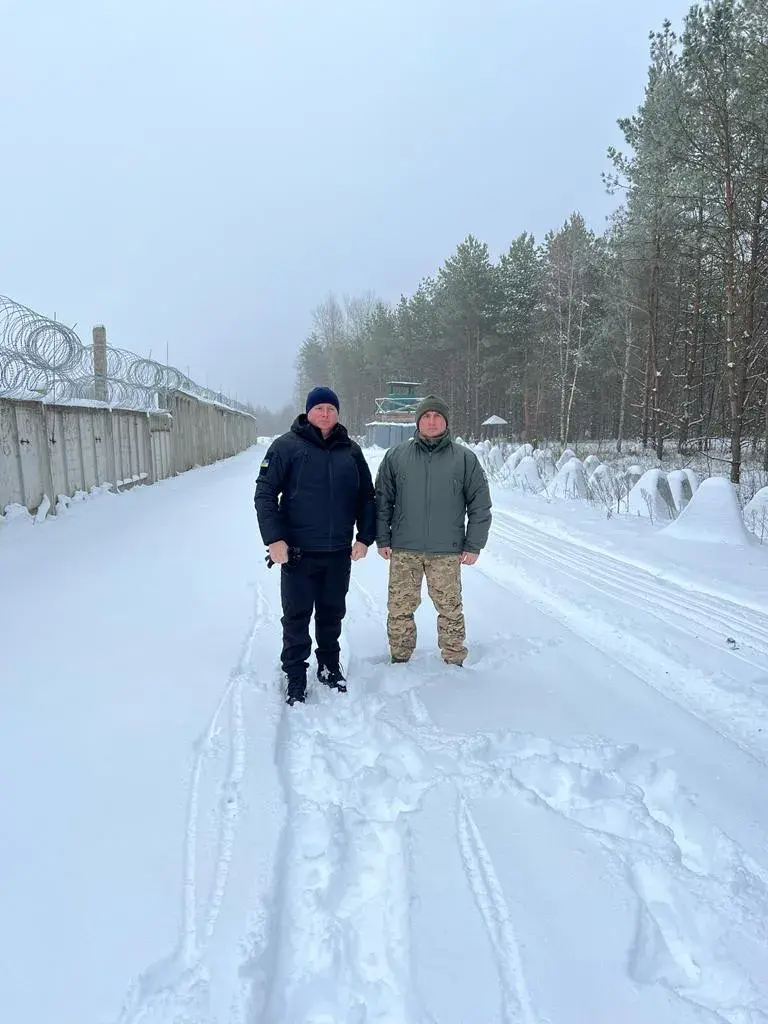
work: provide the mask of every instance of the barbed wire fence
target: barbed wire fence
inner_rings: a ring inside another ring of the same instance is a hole
[[[0,398],[35,399],[63,404],[81,401],[98,401],[113,407],[140,410],[164,409],[172,392],[179,392],[253,416],[253,408],[222,393],[200,386],[175,367],[136,354],[124,349],[106,346],[106,365],[97,369],[93,345],[85,345],[72,328],[42,315],[0,294]]]

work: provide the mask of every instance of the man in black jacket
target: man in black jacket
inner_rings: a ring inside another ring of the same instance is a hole
[[[331,388],[315,387],[306,398],[306,413],[297,417],[290,430],[273,441],[261,463],[254,499],[260,531],[272,560],[281,565],[281,588],[283,639],[281,662],[288,681],[287,703],[305,701],[308,663],[312,645],[308,626],[314,609],[318,680],[345,693],[345,680],[339,661],[339,641],[350,579],[351,561],[364,558],[377,533],[372,476],[360,447],[349,438],[346,428],[338,422],[339,400]]]

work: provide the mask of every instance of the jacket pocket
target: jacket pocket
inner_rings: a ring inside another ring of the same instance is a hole
[[[295,498],[299,491],[304,468],[308,457],[306,452],[302,452],[299,457],[294,462],[292,468],[292,473],[291,484],[289,493],[289,497]]]

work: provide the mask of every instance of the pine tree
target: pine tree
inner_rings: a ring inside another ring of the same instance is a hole
[[[543,282],[541,252],[532,235],[524,232],[514,240],[499,261],[498,278],[501,295],[496,334],[488,345],[486,373],[492,398],[489,406],[504,412],[505,417],[524,438],[534,438],[540,430],[541,399],[545,384],[541,359],[540,326]]]
[[[478,433],[480,426],[480,398],[483,357],[493,338],[500,313],[502,297],[497,270],[491,262],[487,245],[469,234],[439,270],[437,278],[437,302],[443,337],[448,346],[454,353],[452,393],[459,398],[457,427],[461,432]]]

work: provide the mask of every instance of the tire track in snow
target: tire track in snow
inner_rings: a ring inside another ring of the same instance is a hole
[[[236,665],[202,734],[194,744],[194,759],[190,779],[184,844],[183,905],[179,942],[175,952],[147,968],[133,983],[126,997],[117,1024],[141,1024],[150,1014],[175,1012],[194,1006],[198,1021],[205,1020],[206,984],[204,956],[214,934],[225,894],[234,848],[246,760],[247,744],[243,704],[244,687],[253,682],[250,666],[255,639],[272,617],[261,587],[257,585],[251,623]],[[227,765],[218,803],[216,849],[210,893],[204,901],[201,896],[198,874],[198,861],[200,852],[201,788],[206,762],[218,753],[217,746],[223,732],[227,737],[225,751]]]
[[[607,554],[593,554],[577,545],[543,535],[533,527],[529,528],[514,520],[495,523],[494,532],[499,538],[513,544],[518,553],[531,556],[538,563],[552,567],[583,585],[634,606],[659,619],[666,625],[694,634],[697,639],[721,651],[728,637],[763,656],[768,656],[768,616],[724,598],[717,598],[697,590],[693,584],[686,590],[676,584],[661,580],[651,572],[618,560]],[[736,649],[730,654],[764,672],[766,664],[753,660]],[[719,644],[712,636],[723,638]],[[677,618],[670,619],[669,612]]]
[[[607,618],[604,613],[579,603],[573,596],[555,591],[520,567],[492,557],[476,567],[481,575],[508,593],[517,595],[563,625],[603,655],[620,664],[624,669],[731,742],[763,764],[768,763],[768,701],[752,687],[740,685],[738,689],[719,684],[713,675],[684,663],[631,632],[634,627]],[[557,562],[550,564],[558,571],[562,571]]]
[[[241,676],[233,686],[229,703],[229,733],[231,737],[227,775],[221,796],[219,837],[214,884],[208,904],[208,912],[204,937],[205,945],[212,938],[219,915],[225,892],[233,854],[236,824],[240,809],[240,790],[245,771],[246,749],[243,702],[243,680]]]
[[[408,732],[423,751],[427,760],[437,755],[439,765],[453,765],[445,779],[453,782],[457,795],[455,834],[465,875],[488,936],[497,969],[501,1004],[500,1017],[502,1024],[538,1024],[539,1020],[528,988],[514,922],[491,856],[469,806],[468,788],[490,793],[497,787],[499,763],[506,765],[509,754],[498,762],[486,762],[489,752],[495,751],[500,743],[500,737],[477,734],[473,736],[449,735],[437,727],[417,692],[411,690],[404,697],[403,706]]]
[[[457,786],[458,802],[455,835],[467,882],[485,927],[493,953],[499,978],[500,1018],[504,1024],[537,1024],[538,1018],[535,1014],[526,981],[512,917],[490,855],[469,807],[465,794],[454,778],[453,784]],[[444,754],[450,749],[455,756],[455,740],[438,729],[415,690],[410,689],[400,696],[369,700],[369,711],[375,709],[380,719],[386,714],[389,722],[393,723],[392,708],[399,707],[401,713],[393,718],[399,736],[406,739],[422,765],[428,764],[435,753]],[[386,627],[386,616],[368,591],[357,582],[356,588],[362,598],[366,614],[376,618]],[[445,780],[441,771],[430,768],[428,782],[423,786],[424,791]],[[422,1007],[420,1019],[427,1019]]]
[[[528,990],[513,922],[503,891],[496,874],[491,857],[472,814],[463,790],[457,788],[458,797],[457,816],[455,835],[468,884],[488,935],[496,964],[499,980],[502,1024],[538,1024]],[[455,740],[438,730],[415,690],[410,689],[396,701],[402,708],[402,724],[408,737],[426,761],[435,753],[444,754],[450,749],[455,756]],[[367,614],[377,618],[386,629],[386,617],[370,593],[358,583],[356,588],[362,597]],[[442,781],[439,771],[434,777],[432,785]]]
[[[538,1018],[534,1013],[525,978],[520,950],[510,912],[501,886],[494,870],[493,863],[465,797],[460,792],[457,810],[457,834],[465,872],[487,931],[496,963],[503,998],[502,1013],[503,1024],[537,1024]]]
[[[674,569],[660,568],[658,564],[636,560],[625,554],[607,548],[578,535],[573,536],[551,531],[537,525],[528,518],[507,508],[494,507],[494,515],[503,517],[504,524],[521,528],[528,536],[532,535],[542,541],[552,541],[552,546],[560,545],[572,553],[584,554],[586,558],[597,557],[601,563],[605,562],[620,570],[636,571],[645,576],[649,576],[660,583],[686,592],[690,590],[700,597],[711,598],[717,603],[723,601],[739,610],[744,609],[755,614],[764,621],[768,618],[768,603],[764,601],[753,601],[745,594],[724,596],[720,589],[708,586],[701,578],[694,580],[675,573]],[[503,521],[495,518],[492,530]]]

